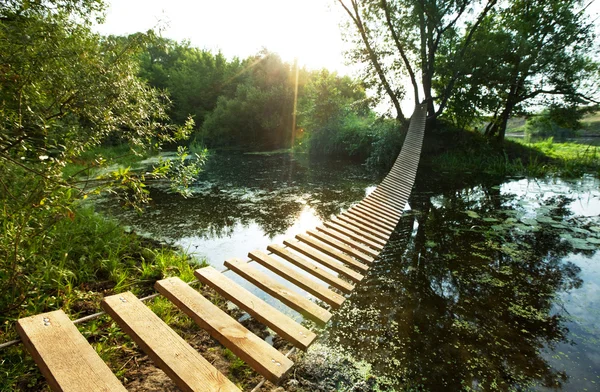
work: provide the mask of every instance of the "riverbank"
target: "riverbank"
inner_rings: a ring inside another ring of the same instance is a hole
[[[70,218],[61,220],[44,234],[47,238],[38,248],[34,242],[28,250],[28,257],[13,266],[3,266],[2,283],[0,293],[0,321],[1,325],[0,338],[1,343],[17,338],[14,325],[18,318],[58,309],[64,310],[73,320],[101,311],[100,304],[102,297],[125,291],[131,291],[140,297],[154,293],[153,285],[156,280],[169,276],[177,276],[186,281],[194,281],[193,270],[205,264],[202,260],[193,259],[182,252],[127,231],[115,221],[99,215],[90,207],[75,206],[72,211]],[[123,374],[125,368],[122,360],[134,344],[108,318],[102,317],[81,325],[81,330],[117,374]],[[41,390],[45,382],[28,354],[19,345],[3,350],[0,371],[6,390],[18,390],[33,391]],[[158,300],[152,307],[164,313],[173,312],[170,306]]]
[[[460,130],[442,126],[437,129],[426,134],[421,164],[437,172],[453,174],[463,174],[467,176],[483,174],[497,176],[521,176],[536,177],[553,176],[567,178],[575,178],[587,173],[596,176],[600,176],[600,147],[570,142],[558,143],[551,138],[536,142],[528,142],[524,140],[505,140],[503,144],[499,145],[486,139],[481,133]]]

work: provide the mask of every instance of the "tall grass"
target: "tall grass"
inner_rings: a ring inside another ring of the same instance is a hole
[[[185,254],[157,245],[125,231],[119,224],[96,213],[89,207],[74,208],[71,218],[63,219],[44,232],[44,241],[31,241],[20,244],[26,248],[19,253],[26,256],[15,265],[10,257],[0,258],[0,338],[0,343],[16,338],[14,326],[16,320],[23,317],[62,308],[73,319],[100,311],[100,302],[103,296],[129,290],[139,296],[154,292],[153,285],[155,281],[167,276],[178,276],[187,281],[194,281],[193,270],[205,264],[191,259]],[[3,385],[12,390],[39,390],[42,378],[29,356],[23,350],[21,345],[3,351],[0,355],[0,371]],[[85,324],[80,330],[96,346],[96,350],[106,359],[114,358],[115,347],[132,347],[132,342],[119,331],[108,317]],[[4,237],[1,246],[10,246],[12,239]],[[11,285],[13,279],[18,279],[21,285]]]
[[[597,147],[573,143],[555,143],[552,137],[535,143],[505,141],[504,150],[496,150],[482,146],[479,150],[475,149],[464,151],[453,149],[425,160],[436,170],[444,172],[463,173],[467,172],[476,173],[483,173],[501,176],[525,176],[540,177],[552,175],[570,178],[582,176],[585,172],[596,175],[600,174],[600,152]]]

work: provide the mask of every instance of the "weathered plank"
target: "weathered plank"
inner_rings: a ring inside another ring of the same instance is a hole
[[[354,286],[314,264],[280,245],[273,244],[268,246],[268,250],[289,262],[299,268],[311,274],[317,278],[327,283],[333,287],[347,294],[351,292],[354,288]]]
[[[294,250],[316,261],[330,269],[348,278],[354,282],[360,282],[364,277],[364,276],[352,270],[341,263],[319,252],[313,248],[297,241],[289,240],[284,240],[284,244]]]
[[[313,302],[286,287],[262,272],[257,270],[244,261],[234,258],[225,261],[225,266],[252,283],[256,286],[291,308],[295,310],[317,323],[323,325],[329,321],[332,315],[329,311],[319,306]]]
[[[104,298],[101,304],[103,308],[119,325],[166,374],[184,391],[239,391],[239,389],[212,365],[146,306],[134,295],[130,291]]]
[[[195,276],[203,283],[211,287],[225,298],[233,303],[257,320],[270,328],[283,338],[289,341],[295,346],[305,351],[316,338],[316,334],[293,320],[224,275],[211,267],[204,267],[195,271]]]
[[[108,392],[115,391],[127,391],[117,378],[80,333],[77,328],[62,310],[55,311],[19,319],[16,327],[26,349],[32,356],[53,391],[83,392],[94,391]]]
[[[287,265],[261,251],[257,250],[255,251],[249,252],[248,257],[280,276],[289,281],[335,308],[339,308],[345,300],[344,297],[330,290],[326,287],[318,283],[314,280],[305,275],[301,274]]]
[[[315,230],[308,230],[307,233],[322,242],[346,253],[360,261],[369,264],[373,262],[375,257],[377,257],[379,253],[371,248],[358,243],[345,236],[339,235],[333,230],[328,229],[322,226],[318,226]]]
[[[338,232],[348,237],[366,245],[378,251],[382,250],[384,245],[380,244],[379,241],[375,242],[371,238],[367,238],[366,235],[362,235],[335,222],[327,221],[323,223],[325,226]]]
[[[341,252],[319,240],[313,237],[304,234],[300,234],[295,237],[302,242],[323,253],[350,266],[360,270],[362,272],[366,271],[370,268],[366,265],[358,261],[349,255]]]
[[[277,382],[290,370],[294,363],[280,352],[263,340],[251,332],[230,316],[204,297],[197,291],[176,277],[156,281],[155,288],[172,302],[212,336],[237,356],[270,381]]]

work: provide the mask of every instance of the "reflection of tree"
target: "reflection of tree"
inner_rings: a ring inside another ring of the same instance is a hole
[[[514,196],[501,195],[497,187],[484,185],[460,191],[448,191],[436,196],[424,190],[411,199],[412,213],[405,215],[400,224],[404,230],[392,240],[381,259],[370,272],[368,280],[359,286],[351,298],[352,310],[344,311],[330,331],[330,340],[346,348],[359,359],[372,363],[376,373],[389,376],[397,387],[431,390],[456,390],[472,388],[504,390],[538,383],[551,387],[560,387],[567,376],[552,369],[541,355],[543,349],[565,341],[567,332],[561,316],[552,312],[554,298],[557,292],[580,286],[579,267],[561,260],[573,248],[560,240],[558,231],[546,223],[525,231],[523,227],[500,225],[507,217],[515,215]],[[559,220],[568,214],[563,201],[554,199],[547,202],[553,216]],[[495,217],[487,220],[468,217],[465,210],[475,211],[482,217]],[[410,236],[413,225],[417,229]]]

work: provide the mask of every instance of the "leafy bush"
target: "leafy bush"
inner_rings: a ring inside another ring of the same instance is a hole
[[[386,172],[390,170],[402,147],[406,133],[406,127],[400,127],[396,121],[388,119],[382,119],[374,123],[372,127],[375,140],[372,144],[371,151],[366,162],[369,169],[382,172]]]

